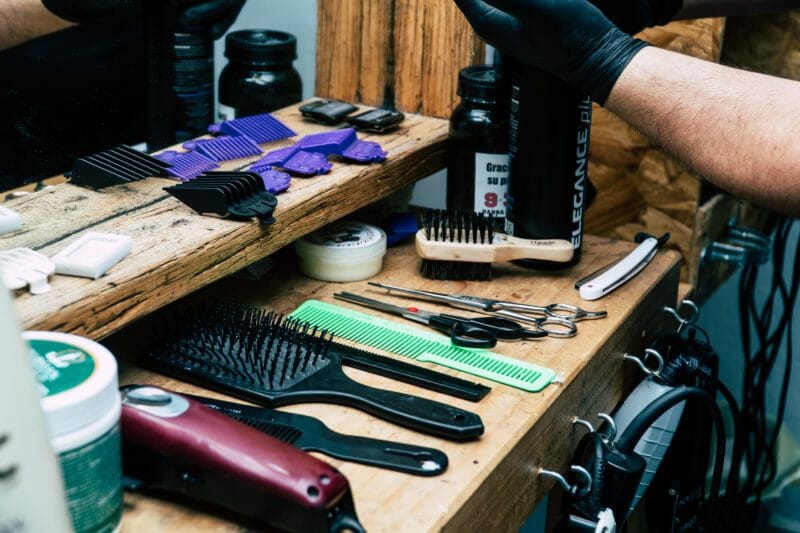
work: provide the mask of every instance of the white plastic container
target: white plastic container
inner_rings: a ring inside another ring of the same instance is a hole
[[[59,456],[73,528],[77,533],[90,532],[110,532],[119,530],[122,514],[122,488],[121,445],[119,423],[121,408],[116,361],[112,354],[100,344],[78,336],[61,333],[31,331],[22,334],[30,346],[34,367],[40,386],[41,400],[54,450]]]
[[[322,281],[343,282],[364,280],[376,275],[381,271],[387,246],[386,234],[378,227],[360,222],[348,221],[337,221],[296,241],[295,248],[299,258],[299,265],[301,272],[308,276]]]
[[[69,533],[71,528],[59,463],[52,448],[29,355],[21,337],[11,298],[7,290],[0,285],[0,359],[2,366],[0,373],[0,531],[11,531]]]

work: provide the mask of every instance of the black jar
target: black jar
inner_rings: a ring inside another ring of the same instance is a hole
[[[472,65],[459,71],[458,91],[461,101],[451,115],[448,144],[447,187],[447,208],[453,210],[470,211],[494,215],[500,224],[505,216],[505,204],[508,185],[509,158],[508,151],[509,127],[509,82],[502,72],[491,65]]]
[[[225,41],[225,56],[230,60],[222,71],[219,81],[219,108],[218,119],[223,120],[269,112],[299,102],[302,98],[302,82],[299,74],[292,65],[296,57],[296,38],[289,33],[271,30],[243,30],[229,33]]]

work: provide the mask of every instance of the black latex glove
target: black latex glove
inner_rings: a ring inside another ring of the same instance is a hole
[[[662,25],[669,23],[683,6],[683,0],[591,0],[613,23],[626,32],[634,34],[648,27]]]
[[[216,39],[222,36],[236,19],[246,0],[83,0],[42,0],[43,5],[54,14],[69,21],[82,23],[100,20],[126,8],[145,8],[150,13],[162,13],[162,8],[170,8],[176,14],[177,30],[189,33],[208,32]]]
[[[636,53],[648,43],[633,38],[615,26],[596,6],[585,0],[454,0],[478,34],[491,45],[521,62],[544,70],[592,96],[598,103],[603,104],[617,79]]]

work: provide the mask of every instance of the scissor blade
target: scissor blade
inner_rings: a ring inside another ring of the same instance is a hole
[[[338,292],[333,295],[335,298],[378,310],[397,315],[415,321],[427,324],[428,320],[423,311],[411,312],[406,308],[390,304],[348,292]]]
[[[469,310],[488,310],[489,300],[455,294],[448,294],[407,288],[376,282],[368,282],[369,285],[386,289],[387,291],[411,295],[415,296],[419,298],[435,302],[444,303],[452,307]]]

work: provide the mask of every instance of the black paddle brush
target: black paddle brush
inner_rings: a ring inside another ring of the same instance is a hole
[[[142,364],[169,375],[268,407],[307,402],[336,403],[356,408],[406,427],[447,439],[463,441],[478,438],[483,432],[483,424],[476,414],[424,398],[366,386],[352,380],[342,372],[342,356],[330,349],[331,336],[304,323],[250,306],[230,304],[204,308],[196,308],[183,315],[170,336],[149,350]]]
[[[470,212],[457,211],[429,210],[420,219],[421,228],[416,235],[416,251],[422,259],[420,271],[423,276],[430,279],[479,281],[492,279],[492,263],[524,259],[545,260],[555,262],[566,262],[572,258],[574,251],[571,243],[562,239],[529,240],[514,237],[494,231],[495,220],[493,216]]]

